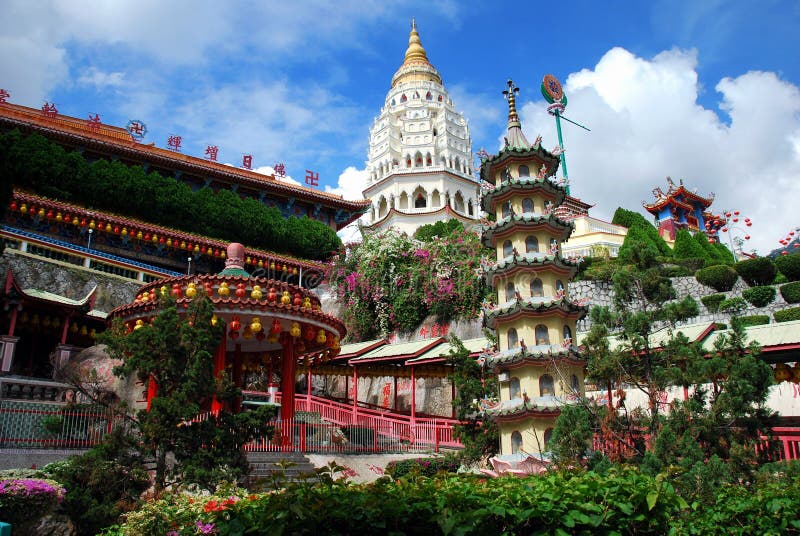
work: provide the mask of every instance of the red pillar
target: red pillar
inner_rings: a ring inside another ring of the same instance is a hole
[[[295,383],[296,366],[294,348],[294,338],[287,334],[282,337],[282,365],[281,390],[282,394],[281,403],[281,419],[285,421],[293,419],[294,415],[294,405]]]
[[[70,325],[70,315],[65,315],[65,318],[63,323],[62,332],[60,340],[60,344],[62,345],[66,344],[68,329]]]
[[[608,390],[608,407],[610,412],[613,412],[613,401],[612,386],[611,382],[608,382],[607,386]]]
[[[311,405],[312,380],[311,373],[311,367],[310,362],[307,369],[307,388],[306,407],[306,411],[310,411]]]
[[[150,411],[152,399],[156,397],[158,392],[158,386],[153,374],[150,374],[148,379],[147,390],[147,405],[146,410]]]
[[[456,412],[455,403],[457,392],[456,394],[456,389],[455,382],[451,380],[450,379],[451,385],[451,416],[452,418],[456,418]]]
[[[355,417],[358,412],[358,383],[357,368],[355,365],[353,368],[353,416]]]
[[[9,329],[8,336],[14,336],[15,327],[17,319],[18,313],[18,307],[13,305],[11,312],[10,324]]]
[[[396,374],[393,378],[394,381],[393,400],[392,410],[396,412],[397,410],[398,388],[398,378]]]
[[[215,378],[219,378],[225,369],[226,349],[226,344],[225,337],[223,334],[223,338],[214,355],[213,366],[213,374]],[[216,414],[222,409],[222,403],[217,398],[215,394],[212,399],[211,411]]]
[[[415,367],[411,365],[411,426],[414,427],[416,423],[416,384]]]

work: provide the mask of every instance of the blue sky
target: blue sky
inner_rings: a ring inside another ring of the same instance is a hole
[[[800,3],[793,1],[714,1],[594,2],[416,1],[394,2],[366,0],[271,2],[170,1],[5,0],[0,6],[0,86],[11,93],[11,102],[37,107],[54,100],[61,113],[81,117],[97,112],[103,122],[122,126],[135,117],[149,126],[148,140],[164,148],[170,134],[183,136],[182,152],[202,157],[207,145],[220,146],[219,161],[240,165],[243,154],[253,154],[255,167],[283,161],[290,176],[302,182],[307,168],[320,173],[321,187],[355,199],[361,194],[370,123],[377,114],[406,48],[411,16],[416,18],[422,42],[458,108],[469,120],[474,150],[497,151],[505,126],[506,108],[500,92],[509,76],[522,88],[519,101],[524,129],[531,139],[541,132],[546,147],[557,145],[554,129],[538,90],[542,75],[552,73],[562,81],[570,99],[565,115],[591,127],[592,133],[565,126],[565,142],[573,194],[595,205],[592,215],[608,219],[618,205],[636,210],[669,175],[704,194],[716,192],[716,209],[740,209],[754,220],[749,244],[765,254],[798,223],[797,202],[800,197],[800,48]]]

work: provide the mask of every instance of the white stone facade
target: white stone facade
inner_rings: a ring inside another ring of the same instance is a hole
[[[390,227],[411,234],[420,226],[443,219],[458,218],[468,227],[477,226],[480,211],[478,183],[474,177],[471,140],[467,121],[455,108],[435,68],[430,64],[414,27],[411,34],[405,60],[393,77],[392,84],[380,113],[370,130],[370,141],[367,165],[368,182],[363,196],[372,200],[372,206],[367,216],[367,230],[382,230]]]

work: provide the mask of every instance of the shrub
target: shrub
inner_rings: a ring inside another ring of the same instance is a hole
[[[794,282],[785,284],[780,287],[780,291],[782,296],[787,303],[800,303],[800,281],[796,281]]]
[[[695,275],[697,281],[702,284],[713,288],[719,292],[723,292],[730,291],[733,287],[738,279],[738,275],[734,269],[726,265],[718,265],[702,269],[697,271]]]
[[[719,254],[721,259],[725,262],[731,264],[735,263],[735,259],[732,253],[725,245],[718,241],[717,241],[711,244]]]
[[[707,235],[702,232],[696,232],[693,238],[702,248],[706,252],[709,263],[718,264],[723,263],[727,263],[728,259],[715,247],[713,243],[710,243]]]
[[[756,307],[763,307],[773,302],[776,296],[776,291],[774,286],[757,286],[744,290],[742,293],[743,298]]]
[[[796,281],[800,280],[800,252],[785,256],[779,256],[774,259],[774,263],[781,274],[782,274],[786,277],[788,281]]]
[[[13,479],[0,479],[0,519],[10,523],[14,525],[35,520],[50,512],[63,500],[66,491],[59,482],[49,479],[29,478]]]
[[[711,294],[713,295],[704,296],[700,298],[701,302],[705,305],[709,312],[714,313],[718,312],[720,304],[727,298],[725,294]]]
[[[770,320],[769,315],[753,315],[749,316],[744,316],[739,319],[744,327],[751,326],[769,324]]]
[[[757,257],[757,258],[740,261],[734,265],[736,271],[748,285],[752,286],[765,285],[772,283],[777,272],[775,264],[767,257]]]
[[[658,250],[660,255],[671,257],[672,251],[652,223],[639,213],[624,209],[619,207],[615,212],[612,223],[623,226],[629,229],[639,227],[648,236],[649,240]]]
[[[743,298],[739,297],[734,297],[722,301],[719,305],[719,311],[728,313],[737,314],[743,312],[747,307],[747,302]]]
[[[450,473],[456,473],[460,465],[454,458],[421,458],[393,461],[388,464],[385,470],[386,474],[396,479],[409,474],[418,473],[422,475],[431,477],[442,471]]]
[[[687,231],[682,229],[677,232],[673,250],[673,255],[675,258],[686,259],[710,259],[710,257],[706,251],[698,242],[694,240],[691,234]]]
[[[775,312],[773,316],[776,322],[785,322],[789,321],[800,320],[800,307],[794,307]]]

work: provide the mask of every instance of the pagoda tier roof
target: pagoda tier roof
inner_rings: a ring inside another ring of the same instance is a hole
[[[516,368],[526,364],[531,364],[535,366],[546,366],[551,365],[554,359],[571,364],[583,366],[585,362],[578,353],[577,347],[573,345],[551,344],[544,345],[522,346],[501,351],[488,353],[482,356],[491,370]]]
[[[299,198],[309,202],[351,211],[355,214],[348,222],[341,222],[340,228],[369,210],[370,200],[349,201],[340,196],[278,180],[274,175],[266,175],[247,169],[235,167],[157,147],[152,144],[143,144],[135,142],[125,129],[106,125],[93,125],[90,121],[62,115],[47,117],[39,110],[9,103],[0,103],[0,124],[9,127],[38,132],[51,139],[56,139],[69,145],[90,148],[99,152],[113,154],[130,160],[144,162],[198,176],[214,178],[225,182],[249,187],[259,191],[270,192],[280,196]]]
[[[79,314],[94,318],[101,321],[105,319],[106,313],[94,309],[97,291],[97,284],[84,296],[78,299],[69,298],[43,289],[29,288],[23,288],[15,276],[12,270],[7,269],[3,292],[3,298],[8,299],[16,299],[32,303],[37,303],[66,311],[73,311]]]
[[[510,321],[523,316],[531,316],[540,317],[548,315],[574,318],[578,320],[584,317],[587,311],[587,306],[569,300],[564,297],[560,298],[550,297],[530,297],[511,300],[484,311],[484,322],[489,328],[494,329],[498,320]]]
[[[422,216],[438,215],[447,216],[458,220],[465,224],[477,224],[479,220],[468,217],[454,210],[448,205],[444,205],[443,207],[429,212],[405,212],[399,209],[394,208],[390,208],[385,216],[379,220],[369,225],[362,225],[362,229],[369,230],[378,229],[388,220],[392,217],[403,219],[416,219]]]
[[[19,205],[25,203],[30,208],[50,210],[62,213],[71,217],[76,216],[80,219],[95,220],[97,227],[96,232],[107,232],[99,227],[101,222],[104,226],[109,223],[112,227],[126,228],[132,238],[139,230],[143,233],[171,239],[174,242],[184,242],[218,251],[220,258],[224,258],[226,249],[230,242],[210,238],[152,224],[136,219],[118,215],[100,210],[87,209],[78,205],[52,200],[44,197],[15,190],[11,199]],[[259,260],[268,265],[273,262],[285,265],[289,268],[299,268],[324,272],[325,268],[323,263],[304,260],[251,248],[245,248],[245,254],[257,265]]]
[[[518,230],[523,230],[528,231],[540,229],[546,229],[552,233],[557,240],[563,241],[569,238],[574,229],[574,224],[570,222],[565,222],[552,213],[545,215],[539,215],[532,213],[524,213],[519,215],[512,215],[490,224],[484,229],[481,240],[484,245],[488,247],[492,247],[494,241],[509,235]]]
[[[558,416],[561,411],[561,407],[568,401],[562,398],[549,395],[548,396],[532,397],[527,399],[519,398],[503,401],[495,406],[486,408],[486,414],[492,419],[498,421],[513,421],[523,418],[539,416],[554,417]]]
[[[506,146],[497,154],[488,157],[481,161],[480,175],[480,179],[491,184],[495,184],[494,174],[494,170],[510,163],[530,163],[531,160],[535,160],[539,164],[544,163],[547,167],[547,176],[549,177],[554,175],[560,163],[560,158],[543,148],[540,142],[530,147],[524,148]]]
[[[560,205],[566,196],[565,186],[556,184],[548,178],[528,177],[524,177],[502,181],[500,185],[484,194],[481,201],[481,208],[486,212],[494,212],[497,203],[501,203],[516,194],[521,193],[540,193],[546,198],[552,201],[555,206]]]
[[[510,275],[522,269],[539,268],[547,268],[552,271],[566,276],[570,279],[577,270],[578,265],[577,261],[563,258],[559,255],[543,253],[523,253],[525,254],[510,255],[502,259],[485,269],[485,272],[490,279],[488,283],[493,284],[493,279],[501,274],[505,276]]]

